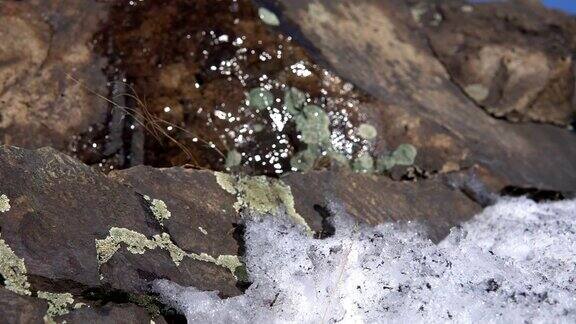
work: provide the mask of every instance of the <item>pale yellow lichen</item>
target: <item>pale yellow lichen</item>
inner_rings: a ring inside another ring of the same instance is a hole
[[[152,249],[156,248],[156,244],[154,241],[147,239],[145,235],[128,229],[114,227],[110,229],[110,235],[104,239],[96,239],[96,247],[99,264],[105,263],[119,250],[121,242],[127,246],[127,250],[134,254],[143,254],[148,249]]]
[[[175,244],[173,242],[169,234],[165,233],[154,235],[152,239],[148,239],[145,235],[128,229],[114,227],[110,229],[110,235],[103,239],[96,239],[96,246],[98,261],[100,265],[106,263],[120,248],[122,243],[126,245],[128,251],[134,254],[142,254],[146,251],[158,248],[168,251],[172,260],[176,266],[179,266],[182,260],[187,257],[200,261],[213,263],[228,269],[234,274],[236,267],[240,266],[241,264],[237,256],[227,255],[221,255],[217,259],[205,253],[198,254],[194,253],[187,253]]]
[[[171,239],[169,234],[163,232],[162,234],[154,236],[154,240],[159,248],[163,249],[168,251],[174,263],[178,266],[183,259],[188,254],[184,251],[173,243]]]
[[[4,279],[5,283],[5,288],[22,295],[30,295],[31,293],[29,289],[30,285],[27,280],[27,270],[23,259],[19,258],[3,239],[0,239],[0,273]]]
[[[291,188],[280,180],[270,178],[263,176],[257,176],[253,177],[245,176],[236,179],[230,175],[216,172],[216,178],[221,187],[228,192],[236,195],[238,201],[234,204],[234,208],[238,211],[244,208],[248,209],[259,214],[275,214],[282,209],[286,211],[287,215],[296,223],[304,227],[307,233],[313,234],[313,232],[305,220],[296,210]]]
[[[148,196],[144,194],[144,199],[151,202],[150,208],[154,216],[161,225],[163,225],[163,221],[169,219],[171,216],[171,212],[169,211],[167,206],[165,202],[159,199],[152,199]]]
[[[232,194],[236,194],[236,190],[234,187],[236,181],[235,180],[230,174],[228,174],[220,172],[215,172],[216,181],[223,189]]]
[[[69,308],[74,302],[72,294],[68,293],[53,293],[41,291],[37,291],[38,298],[47,300],[48,304],[48,309],[46,315],[50,319],[57,316],[61,316],[66,314],[69,312]]]
[[[4,213],[9,211],[11,207],[9,198],[4,194],[0,195],[0,213]]]

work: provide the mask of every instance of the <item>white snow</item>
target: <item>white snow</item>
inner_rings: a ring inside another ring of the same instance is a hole
[[[222,300],[213,292],[202,292],[191,287],[186,289],[166,280],[155,281],[154,287],[166,301],[185,314],[189,323],[281,323],[443,323],[452,320],[458,323],[505,323],[543,322],[576,323],[576,200],[538,204],[524,198],[502,200],[457,229],[437,245],[428,240],[422,227],[412,224],[383,224],[374,228],[357,224],[340,209],[334,206],[336,235],[320,240],[308,237],[285,217],[264,217],[248,220],[246,231],[247,254],[245,261],[252,284],[243,295]]]

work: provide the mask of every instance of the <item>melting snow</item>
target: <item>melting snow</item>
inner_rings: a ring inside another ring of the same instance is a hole
[[[371,323],[392,322],[415,323],[438,323],[452,320],[459,323],[482,322],[514,323],[533,322],[576,322],[576,200],[540,204],[521,198],[500,201],[457,229],[439,244],[434,244],[427,238],[423,229],[413,224],[383,224],[374,228],[357,224],[342,211],[335,208],[335,236],[320,240],[311,238],[285,217],[264,217],[247,221],[246,235],[247,251],[245,262],[252,284],[244,295],[221,300],[215,292],[203,292],[191,287],[185,288],[164,280],[155,281],[154,287],[167,301],[184,313],[190,323]]]

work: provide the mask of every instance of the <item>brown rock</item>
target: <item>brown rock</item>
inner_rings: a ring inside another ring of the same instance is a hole
[[[104,122],[107,114],[107,103],[86,91],[81,85],[67,77],[71,75],[80,80],[91,90],[107,95],[106,77],[102,71],[104,60],[92,53],[92,35],[105,15],[104,4],[91,1],[3,1],[0,5],[0,143],[33,148],[51,146],[64,151],[74,135],[87,130],[90,125]]]
[[[76,323],[81,324],[85,323],[104,324],[108,323],[127,324],[138,323],[147,324],[151,324],[151,318],[145,309],[131,304],[108,304],[98,308],[90,307],[83,307],[73,310],[69,314],[59,317],[58,316],[58,321],[66,321],[66,323]],[[154,319],[154,322],[160,324],[165,323],[162,318]]]
[[[3,214],[0,223],[3,238],[19,257],[24,259],[34,288],[35,281],[39,285],[48,280],[60,290],[77,286],[92,287],[108,285],[112,288],[137,293],[146,293],[148,281],[158,278],[167,278],[185,285],[193,285],[209,290],[219,290],[226,295],[238,294],[233,276],[228,270],[208,263],[187,259],[178,266],[173,263],[167,251],[155,249],[142,255],[133,255],[122,248],[100,269],[104,279],[101,280],[96,255],[95,240],[107,238],[111,227],[126,228],[143,234],[150,238],[165,231],[151,213],[148,202],[137,193],[119,183],[67,156],[50,149],[31,151],[4,146],[0,151],[0,191],[9,197],[12,207],[9,213]],[[190,212],[195,215],[203,215],[205,211],[196,209]],[[198,245],[199,250],[191,251],[199,253],[207,251]]]
[[[6,289],[0,287],[0,317],[3,323],[9,324],[34,323],[44,324],[43,316],[45,316],[47,308],[47,303],[43,300],[27,296],[19,295]]]
[[[575,85],[574,73],[575,67],[571,56],[576,46],[573,35],[576,30],[576,21],[566,15],[539,7],[513,2],[490,4],[464,4],[460,1],[449,1],[445,2],[427,2],[426,10],[442,15],[442,22],[437,25],[426,19],[421,19],[421,24],[430,40],[430,44],[436,56],[445,67],[453,80],[478,104],[495,116],[504,117],[513,121],[533,121],[567,125],[572,121],[576,110],[576,105],[573,101]],[[424,18],[431,17],[429,12]]]

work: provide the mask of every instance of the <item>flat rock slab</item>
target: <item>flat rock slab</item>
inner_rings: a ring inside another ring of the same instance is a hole
[[[408,4],[403,1],[376,1],[284,0],[280,1],[258,1],[276,10],[282,21],[280,28],[310,48],[319,60],[327,64],[342,77],[350,81],[375,98],[375,103],[365,105],[366,115],[377,123],[379,136],[392,147],[405,142],[414,144],[419,150],[416,164],[431,172],[448,172],[469,168],[476,165],[485,171],[482,176],[494,189],[499,190],[508,185],[566,191],[573,191],[576,187],[576,134],[563,128],[538,124],[513,124],[494,118],[481,108],[453,81],[449,72],[436,56],[422,28],[415,20]]]
[[[147,293],[147,283],[158,278],[166,278],[183,285],[194,286],[204,290],[219,290],[224,297],[240,294],[236,280],[229,270],[211,263],[185,258],[178,267],[173,262],[168,252],[160,249],[147,250],[143,255],[130,253],[124,246],[99,268],[94,240],[106,238],[111,227],[126,228],[143,234],[148,238],[161,233],[170,233],[173,243],[187,252],[206,253],[216,257],[223,254],[237,255],[242,250],[234,234],[241,219],[234,207],[238,198],[222,187],[214,172],[179,168],[163,169],[140,167],[116,172],[106,176],[67,156],[52,149],[27,150],[3,145],[0,149],[0,193],[10,198],[10,209],[0,216],[1,236],[19,258],[25,262],[32,291],[71,292],[78,301],[92,303],[93,309],[75,310],[69,315],[71,320],[101,316],[108,313],[85,297],[87,292],[96,289],[111,290],[140,295]],[[386,177],[330,171],[319,171],[306,174],[293,174],[278,181],[289,186],[295,209],[317,233],[322,231],[323,212],[330,201],[341,204],[352,216],[371,224],[394,220],[415,220],[428,224],[434,239],[440,238],[454,225],[469,218],[480,208],[459,191],[452,191],[439,180],[432,179],[415,182],[396,182]],[[150,202],[143,196],[164,201],[171,214],[161,225],[152,212]],[[110,311],[111,316],[120,316],[126,309]],[[26,308],[25,301],[37,299],[27,296],[22,302]],[[130,312],[136,320],[140,315]]]
[[[90,93],[79,84],[68,77],[70,75],[81,80],[86,87],[100,94],[107,95],[106,76],[102,69],[106,62],[102,57],[93,54],[93,35],[106,15],[105,4],[93,1],[1,1],[0,10],[0,143],[31,148],[51,146],[60,150],[66,150],[74,135],[87,131],[90,125],[106,122],[108,103]]]

